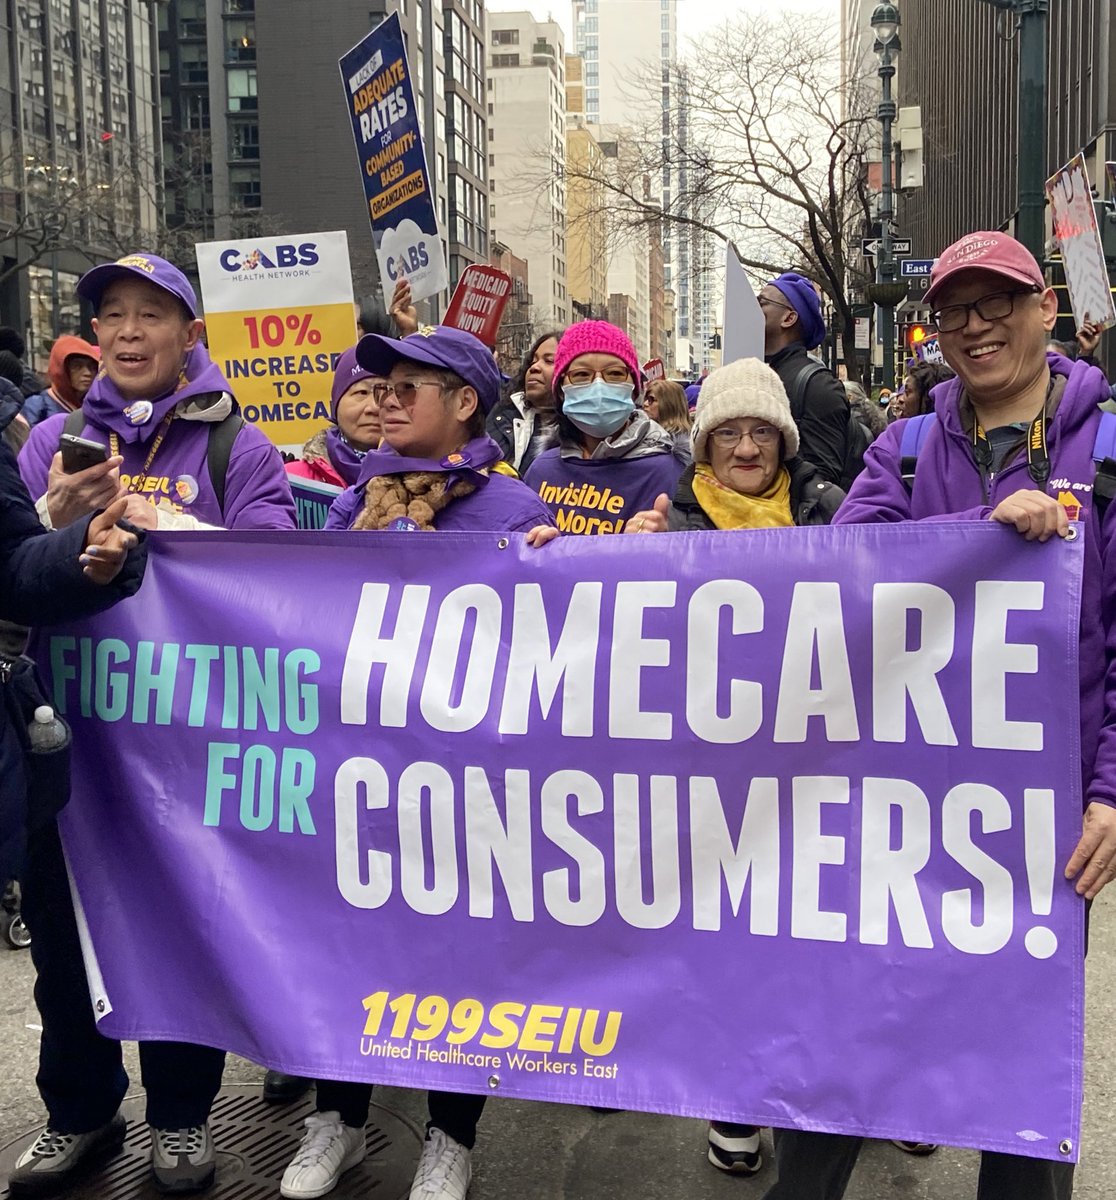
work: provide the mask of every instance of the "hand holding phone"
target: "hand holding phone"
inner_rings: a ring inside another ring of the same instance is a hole
[[[67,474],[73,474],[106,461],[109,456],[108,447],[98,442],[64,433],[60,438],[63,471]]]

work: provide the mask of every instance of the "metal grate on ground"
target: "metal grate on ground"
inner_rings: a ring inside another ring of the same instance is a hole
[[[313,1094],[287,1106],[265,1104],[260,1098],[260,1086],[256,1085],[228,1085],[219,1092],[209,1121],[217,1149],[218,1167],[215,1185],[203,1194],[206,1200],[274,1200],[278,1195],[279,1181],[304,1132],[302,1121],[313,1112]],[[408,1195],[422,1140],[422,1132],[401,1115],[373,1103],[366,1132],[368,1155],[364,1162],[344,1175],[330,1196],[339,1200],[397,1200]],[[149,1137],[144,1118],[144,1097],[140,1095],[127,1098],[120,1109],[130,1124],[121,1153],[65,1192],[67,1200],[153,1200],[160,1195],[152,1181],[149,1164]],[[0,1197],[8,1197],[7,1180],[17,1158],[39,1132],[38,1128],[25,1132],[0,1148]]]

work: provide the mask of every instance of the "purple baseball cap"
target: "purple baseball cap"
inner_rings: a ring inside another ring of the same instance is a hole
[[[86,272],[78,282],[77,293],[90,302],[95,310],[99,308],[101,296],[110,283],[119,278],[140,278],[171,294],[185,306],[191,318],[196,318],[198,306],[194,291],[184,273],[168,261],[156,255],[144,253],[133,253],[114,262],[101,264]]]
[[[358,363],[372,375],[386,377],[395,365],[401,362],[413,362],[450,370],[458,375],[476,390],[482,410],[487,414],[498,401],[502,376],[492,351],[471,334],[455,328],[440,325],[424,327],[400,340],[375,334],[367,334],[357,343],[356,356]]]

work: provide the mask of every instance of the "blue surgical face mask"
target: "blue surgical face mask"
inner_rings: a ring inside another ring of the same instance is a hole
[[[615,433],[629,420],[635,409],[633,397],[635,388],[630,382],[620,383],[608,383],[597,377],[592,382],[578,386],[564,385],[562,389],[562,411],[574,426],[589,436],[605,439]]]

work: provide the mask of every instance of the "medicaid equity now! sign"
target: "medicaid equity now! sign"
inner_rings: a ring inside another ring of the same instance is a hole
[[[538,551],[505,534],[155,534],[143,590],[101,617],[48,635],[41,654],[75,735],[74,797],[63,817],[65,843],[91,934],[91,983],[105,1034],[211,1043],[288,1072],[959,1144],[1052,1158],[1076,1156],[1081,1096],[1083,903],[1060,872],[1081,831],[1076,658],[1082,541],[1033,544],[991,523],[936,523],[604,539],[564,538]]]

